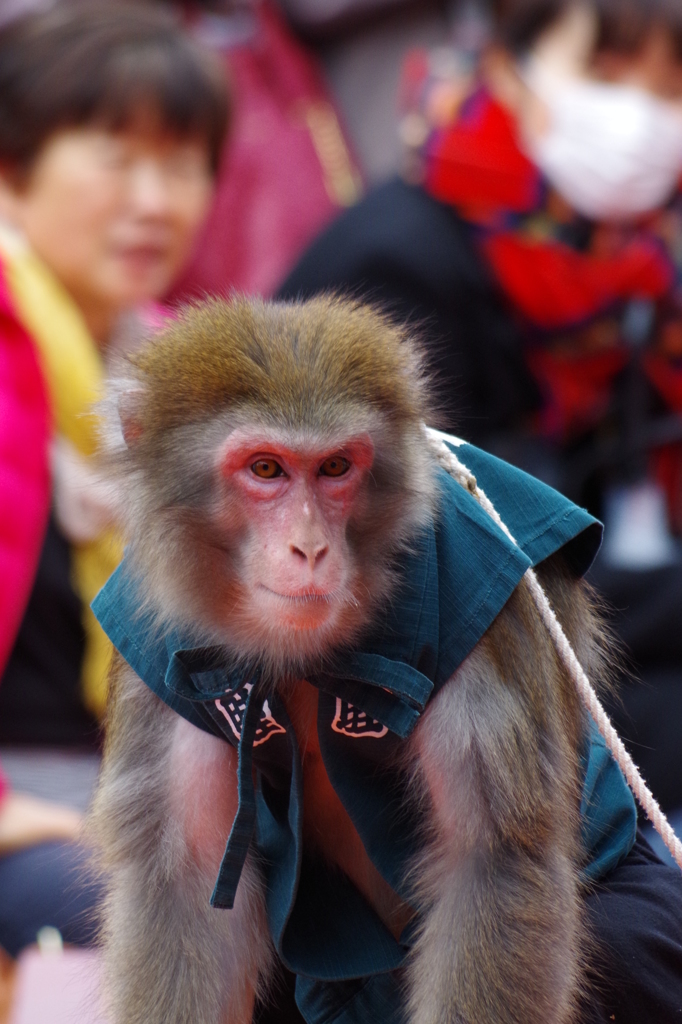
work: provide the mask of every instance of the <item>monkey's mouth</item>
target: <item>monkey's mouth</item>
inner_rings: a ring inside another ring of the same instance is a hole
[[[291,605],[297,605],[324,604],[332,602],[335,598],[335,592],[323,592],[312,588],[289,594],[278,592],[260,583],[261,588],[270,594]]]

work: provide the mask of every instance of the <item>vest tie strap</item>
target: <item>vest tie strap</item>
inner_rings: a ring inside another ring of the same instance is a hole
[[[239,799],[238,810],[233,823],[210,902],[213,907],[229,909],[233,907],[239,881],[254,831],[256,819],[256,804],[252,766],[254,740],[263,709],[264,696],[257,693],[257,687],[251,686],[246,703],[238,749],[238,791]]]

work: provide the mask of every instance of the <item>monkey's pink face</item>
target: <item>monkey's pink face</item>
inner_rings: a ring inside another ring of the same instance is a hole
[[[289,629],[314,630],[324,626],[349,599],[351,564],[346,531],[352,509],[357,511],[360,490],[368,475],[374,459],[374,446],[368,434],[350,437],[332,444],[288,443],[267,432],[237,430],[232,433],[220,453],[220,471],[228,490],[240,509],[246,535],[243,551],[243,581],[248,585],[250,610],[272,626],[278,624]]]

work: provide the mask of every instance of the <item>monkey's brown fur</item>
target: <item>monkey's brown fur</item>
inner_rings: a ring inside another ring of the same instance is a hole
[[[422,853],[411,867],[412,899],[421,922],[405,975],[406,1024],[574,1024],[583,985],[586,936],[581,907],[578,755],[585,725],[577,697],[522,582],[468,658],[426,708],[395,769],[412,773],[414,799],[430,821]],[[432,517],[437,500],[434,464],[420,423],[428,411],[428,391],[420,375],[420,361],[408,338],[372,311],[326,298],[301,307],[215,302],[186,313],[137,359],[134,375],[142,391],[129,399],[140,438],[118,456],[129,487],[133,551],[151,582],[147,598],[162,620],[188,623],[220,637],[215,607],[228,616],[235,593],[216,578],[233,563],[218,560],[211,517],[216,515],[207,449],[242,416],[323,435],[345,419],[370,424],[378,453],[371,500],[353,521],[355,554],[365,567],[357,598],[364,620],[370,620],[378,595],[391,595],[393,556]],[[173,755],[183,723],[119,660],[114,674],[104,771],[93,819],[112,878],[105,927],[108,974],[115,1024],[249,1024],[252,993],[272,975],[273,955],[264,919],[262,885],[255,862],[248,863],[234,911],[210,911],[207,904],[217,867],[195,855],[174,803]],[[573,580],[557,555],[537,570],[570,639],[594,679],[601,675],[600,628],[584,585]],[[349,823],[341,819],[305,836],[336,862],[341,849],[358,849],[358,864],[343,864],[352,879],[370,878],[359,837],[345,835]],[[388,926],[409,912],[357,881]],[[324,792],[319,759],[304,757],[304,793]],[[324,819],[321,805],[305,812]]]
[[[417,780],[433,805],[433,832],[425,851],[412,869],[417,903],[425,912],[409,968],[409,1024],[473,1024],[479,1022],[574,1022],[583,993],[584,959],[589,944],[583,920],[576,874],[579,858],[577,746],[582,730],[582,713],[572,680],[566,675],[522,583],[460,670],[431,703],[414,737],[411,753],[418,759]],[[596,622],[581,586],[569,582],[559,559],[553,559],[542,572],[554,597],[574,607],[573,619],[580,622],[576,645],[598,654]]]
[[[325,297],[302,304],[268,304],[253,300],[213,301],[186,310],[132,361],[145,384],[146,399],[138,414],[143,436],[152,448],[167,431],[237,408],[252,407],[264,418],[298,428],[326,429],[341,408],[376,408],[400,429],[430,419],[431,403],[417,350],[408,343],[407,332],[367,305]]]
[[[267,933],[262,889],[254,864],[248,859],[234,910],[227,914],[212,911],[209,903],[214,879],[196,860],[172,811],[172,791],[177,784],[171,760],[172,739],[177,716],[137,679],[121,657],[116,654],[112,667],[104,766],[90,826],[103,854],[102,865],[110,880],[102,933],[106,954],[106,993],[116,1022],[131,1024],[223,1024],[226,986],[230,989],[230,1023],[249,1019],[255,993],[268,975],[273,953]]]

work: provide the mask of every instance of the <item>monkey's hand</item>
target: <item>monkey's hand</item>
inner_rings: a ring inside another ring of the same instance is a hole
[[[273,955],[264,916],[263,885],[253,864],[246,860],[233,910],[212,909],[208,903],[237,805],[236,752],[228,744],[197,729],[163,705],[121,659],[117,657],[104,766],[91,826],[102,850],[110,881],[104,926],[104,942],[107,988],[115,1024],[250,1024],[256,990],[268,973]]]
[[[527,594],[517,591],[479,645],[431,703],[414,737],[419,769],[432,810],[432,840],[413,873],[423,922],[409,969],[409,1024],[566,1024],[574,1020],[580,987],[581,915],[578,882],[576,771],[568,701],[554,653],[527,613]]]

